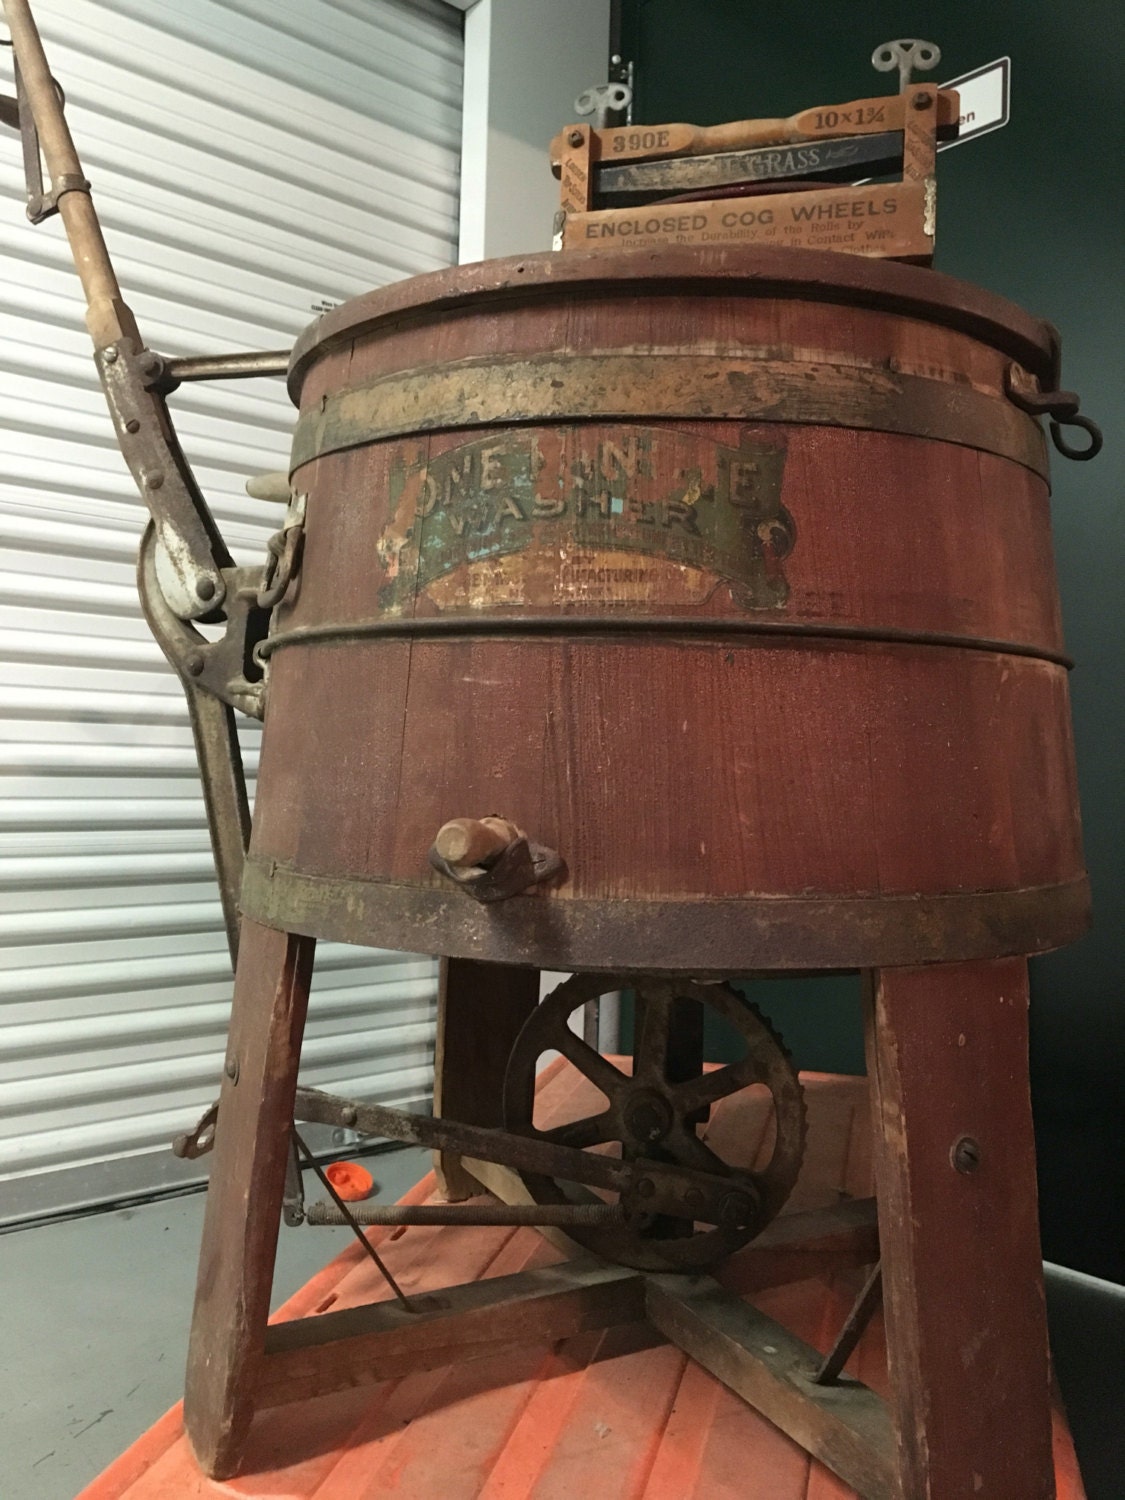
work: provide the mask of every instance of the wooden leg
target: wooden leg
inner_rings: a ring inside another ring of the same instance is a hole
[[[441,962],[435,1057],[434,1113],[463,1123],[489,1127],[502,1126],[502,1090],[505,1071],[517,1034],[539,1000],[539,970],[463,959],[445,958]],[[481,1191],[454,1152],[434,1152],[434,1169],[440,1188],[448,1200],[458,1201]]]
[[[315,949],[315,941],[264,927],[244,918],[206,1208],[188,1361],[184,1407],[185,1427],[202,1469],[214,1479],[235,1473],[254,1411],[254,1383],[263,1353],[292,1121],[293,1101]]]
[[[947,1500],[953,1496],[1019,1496],[1021,1500],[1047,1500],[1055,1495],[1051,1447],[1047,1338],[1038,1230],[1034,1149],[1028,1079],[1028,989],[1025,959],[875,971],[867,983],[867,1048],[874,1114],[874,1152],[891,1382],[903,1500]]]

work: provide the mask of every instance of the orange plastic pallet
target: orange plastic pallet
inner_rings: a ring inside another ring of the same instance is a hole
[[[254,1424],[243,1478],[220,1483],[201,1476],[183,1434],[180,1406],[172,1409],[87,1488],[77,1500],[200,1500],[229,1495],[299,1500],[627,1500],[850,1500],[850,1489],[648,1327],[632,1325],[352,1390],[261,1413]],[[421,1292],[560,1260],[561,1256],[532,1229],[412,1227],[403,1231],[369,1230],[404,1289]],[[805,1166],[789,1207],[803,1210],[870,1193],[870,1142],[865,1084],[859,1079],[805,1074],[811,1128]],[[759,1295],[757,1304],[813,1344],[827,1348],[855,1296],[858,1272],[844,1272],[830,1281],[808,1280]],[[386,1290],[356,1245],[338,1256],[279,1311],[278,1319],[300,1317],[382,1298]],[[537,1123],[558,1123],[588,1110],[574,1072],[560,1060],[542,1078]],[[708,1129],[725,1156],[730,1138],[757,1153],[765,1125],[756,1100],[726,1101]],[[1055,1410],[1055,1451],[1059,1500],[1085,1500],[1065,1417]],[[882,1322],[873,1321],[848,1368],[878,1390],[886,1387]],[[429,1174],[402,1201],[425,1202],[436,1192]]]

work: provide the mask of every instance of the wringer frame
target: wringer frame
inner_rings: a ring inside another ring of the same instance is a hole
[[[26,0],[6,0],[18,85],[2,116],[23,133],[32,220],[59,213],[82,279],[98,369],[124,456],[151,511],[137,573],[143,609],[189,703],[236,979],[220,1100],[178,1150],[214,1149],[185,1398],[185,1426],[208,1475],[235,1474],[256,1408],[644,1317],[867,1497],[1053,1496],[1044,1318],[1026,1060],[1027,956],[1074,939],[1088,921],[1039,415],[1069,457],[1093,457],[1101,438],[1060,383],[1058,335],[1008,302],[932,272],[935,142],[957,130],[957,95],[909,79],[938,49],[909,41],[876,50],[878,67],[901,66],[900,94],[708,129],[613,124],[626,90],[594,91],[599,120],[567,128],[551,147],[562,190],[554,254],[466,266],[378,290],[329,312],[289,352],[179,360],[147,349],[121,294]],[[317,937],[442,955],[433,1118],[298,1086],[301,1038]],[[267,1328],[273,1260],[282,1211],[292,1224],[534,1224],[576,1252],[564,1265],[396,1300]],[[865,978],[878,1200],[780,1217],[806,1144],[801,1082],[779,1036],[731,982],[750,975],[859,970]],[[183,381],[286,373],[298,418],[280,528],[262,568],[235,568],[176,439],[165,398]],[[300,1123],[321,1122],[434,1149],[447,1206],[304,1205]],[[737,1295],[843,1263],[873,1270],[827,1358]],[[733,1166],[707,1144],[708,1118],[746,1087],[768,1090],[773,1122],[764,1159]],[[600,1110],[546,1131],[534,1119],[536,1067],[555,1048],[601,1092]],[[637,999],[632,1066],[602,1056],[582,1018],[604,993],[626,989]],[[892,1402],[840,1373],[880,1295],[885,1301]],[[267,721],[253,821],[238,756],[234,710]],[[740,1040],[739,1060],[705,1068],[702,1035],[708,1009]],[[541,1005],[540,969],[574,972]],[[1078,452],[1061,435],[1069,422],[1090,435]]]

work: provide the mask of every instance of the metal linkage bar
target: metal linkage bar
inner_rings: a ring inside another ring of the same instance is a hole
[[[625,1210],[619,1204],[511,1205],[500,1203],[474,1203],[413,1205],[391,1204],[350,1204],[346,1215],[330,1202],[309,1205],[305,1221],[312,1226],[341,1226],[351,1221],[366,1226],[474,1225],[586,1227],[625,1223]]]
[[[730,1177],[669,1162],[645,1159],[625,1160],[563,1145],[542,1136],[517,1134],[345,1099],[306,1087],[296,1089],[294,1116],[296,1121],[346,1126],[366,1134],[500,1164],[516,1171],[618,1192],[627,1210],[635,1196],[643,1201],[644,1211],[715,1224],[744,1209],[745,1186]]]
[[[347,1126],[362,1133],[433,1149],[449,1150],[467,1156],[495,1160],[514,1169],[620,1191],[631,1183],[634,1173],[633,1164],[530,1137],[520,1137],[504,1131],[390,1109],[386,1106],[353,1102],[309,1088],[297,1088],[293,1117],[302,1122]]]
[[[835,1383],[880,1303],[882,1294],[881,1262],[877,1262],[872,1269],[833,1346],[811,1378],[816,1385],[829,1385]]]

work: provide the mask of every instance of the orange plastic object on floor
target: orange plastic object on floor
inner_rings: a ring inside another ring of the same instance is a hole
[[[855,1492],[645,1324],[580,1335],[549,1347],[535,1346],[264,1411],[254,1421],[242,1478],[219,1483],[202,1477],[183,1434],[180,1406],[174,1407],[84,1491],[78,1500],[214,1500],[235,1495],[272,1500],[734,1500],[855,1500]],[[367,1231],[405,1291],[413,1293],[554,1263],[564,1258],[533,1229],[413,1226],[391,1240],[387,1229]],[[805,1074],[810,1129],[804,1169],[787,1208],[804,1211],[871,1193],[869,1113],[864,1080]],[[760,1293],[755,1304],[823,1351],[830,1346],[854,1299],[863,1271],[853,1269]],[[357,1243],[335,1259],[279,1311],[279,1321],[384,1299],[389,1293]],[[750,1090],[717,1108],[707,1134],[727,1160],[734,1141],[756,1155],[765,1125]],[[537,1122],[547,1127],[592,1111],[561,1058],[543,1073]],[[1059,1500],[1086,1500],[1064,1415],[1056,1408],[1053,1431]],[[871,1322],[847,1369],[886,1394],[883,1323]],[[430,1174],[401,1201],[420,1204],[436,1194]]]
[[[325,1169],[325,1175],[340,1198],[348,1202],[365,1200],[372,1191],[374,1183],[371,1175],[360,1163],[342,1161],[329,1164]]]

